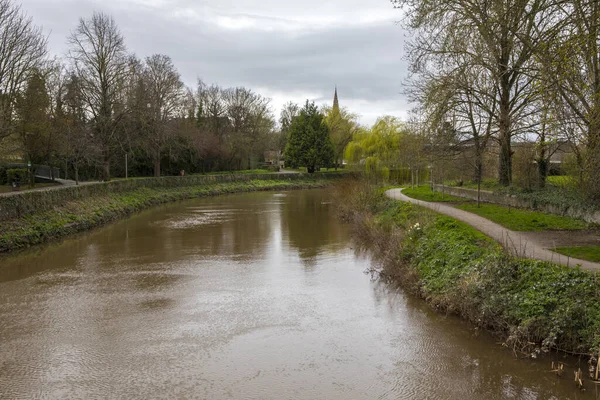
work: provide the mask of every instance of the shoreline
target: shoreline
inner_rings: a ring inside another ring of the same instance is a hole
[[[156,187],[140,187],[124,191],[111,191],[104,194],[96,194],[67,201],[49,207],[45,206],[38,212],[26,213],[21,216],[0,221],[0,256],[7,255],[19,250],[61,239],[80,232],[88,231],[131,216],[136,213],[158,205],[195,198],[215,196],[225,194],[260,191],[322,188],[330,185],[332,181],[327,177],[300,177],[293,179],[274,177],[270,179],[241,179],[187,186],[167,187],[163,185]],[[27,207],[36,208],[35,203]]]
[[[545,261],[521,259],[510,255],[497,243],[468,225],[420,206],[386,198],[383,190],[360,183],[354,184],[345,183],[338,190],[338,197],[346,199],[340,211],[340,217],[351,224],[356,245],[374,255],[376,263],[371,272],[383,279],[397,285],[424,300],[438,312],[456,315],[464,320],[501,338],[503,346],[510,348],[514,353],[534,357],[542,353],[557,351],[583,356],[590,361],[590,373],[595,373],[600,346],[600,274],[558,265]]]

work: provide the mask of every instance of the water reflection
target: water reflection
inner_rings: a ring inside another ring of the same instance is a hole
[[[369,265],[368,258],[357,256],[351,249],[347,227],[335,220],[333,205],[327,191],[300,191],[281,193],[257,193],[196,200],[161,207],[75,239],[0,260],[0,398],[92,398],[321,399],[599,399],[594,387],[582,394],[574,389],[570,377],[558,379],[548,371],[551,360],[519,361],[487,335],[470,329],[462,321],[435,313],[424,304],[387,285],[372,281],[363,272]]]
[[[329,198],[325,198],[317,192],[312,191],[313,195],[302,195],[298,192],[291,192],[286,201],[282,203],[283,209],[282,228],[284,233],[284,237],[297,252],[304,265],[308,268],[314,267],[317,263],[317,258],[322,252],[331,251],[335,252],[346,246],[348,237],[346,229],[335,220],[334,205]],[[297,218],[306,212],[310,214],[312,218]]]

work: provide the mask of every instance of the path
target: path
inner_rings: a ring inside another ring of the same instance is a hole
[[[38,191],[59,190],[66,187],[75,186],[76,182],[72,180],[59,179],[56,177],[55,182],[59,183],[59,185],[46,187],[42,187],[30,189],[25,186],[21,186],[20,190],[2,193],[0,193],[0,196],[11,196],[18,195],[25,192]],[[99,182],[91,182],[87,181],[85,182],[79,182],[79,185],[84,185],[93,184]]]
[[[520,257],[552,262],[554,263],[572,267],[579,264],[583,270],[600,271],[600,263],[596,263],[588,261],[568,257],[549,250],[534,238],[526,232],[518,232],[507,229],[500,225],[478,215],[465,211],[440,203],[435,203],[427,202],[411,198],[403,194],[401,189],[391,189],[386,192],[387,196],[394,199],[412,203],[428,208],[466,223],[498,242],[506,249],[515,255]]]

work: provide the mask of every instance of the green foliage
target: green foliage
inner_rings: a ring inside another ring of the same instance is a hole
[[[301,166],[305,166],[309,173],[313,173],[317,169],[321,167],[329,167],[333,164],[334,150],[329,135],[329,129],[324,121],[324,117],[318,110],[315,104],[307,101],[304,107],[300,112],[298,116],[294,118],[290,127],[290,132],[285,151],[285,160],[286,166],[293,168],[297,168]]]
[[[345,157],[348,162],[354,164],[364,163],[367,173],[378,173],[382,167],[395,167],[398,163],[399,153],[402,137],[404,134],[404,126],[398,118],[387,116],[380,118],[370,130],[360,130],[355,133],[353,139],[348,145],[345,152]]]
[[[513,258],[506,255],[500,246],[470,226],[416,205],[397,201],[382,202],[376,198],[358,193],[361,187],[357,185],[347,193],[378,205],[372,214],[364,216],[364,222],[359,222],[360,230],[367,230],[368,234],[361,233],[363,237],[367,237],[376,259],[383,265],[382,276],[395,280],[406,288],[421,296],[439,310],[458,314],[478,326],[492,331],[501,336],[509,346],[522,351],[533,351],[535,347],[545,350],[556,348],[574,352],[597,354],[600,344],[600,276],[595,273],[539,261]],[[347,204],[355,204],[354,200],[348,199]],[[363,211],[370,208],[362,205]]]
[[[15,168],[13,169],[7,169],[6,172],[6,181],[10,184],[14,181],[16,181],[23,185],[27,183],[29,179],[29,173],[28,169],[24,168]]]
[[[511,208],[510,210],[506,207],[488,203],[482,204],[479,209],[476,204],[470,203],[458,205],[457,208],[474,213],[491,220],[511,230],[518,231],[534,231],[557,230],[573,230],[584,229],[588,227],[587,223],[581,220],[549,214],[537,211],[524,210]]]
[[[569,257],[596,262],[600,262],[600,246],[575,246],[571,247],[558,247],[553,250]]]
[[[574,188],[576,184],[572,176],[559,175],[561,176],[548,176],[547,179],[547,183],[554,186],[558,187],[569,188]]]
[[[330,137],[334,150],[334,159],[336,166],[340,166],[343,158],[345,149],[352,139],[353,135],[358,129],[358,115],[351,113],[346,108],[330,108],[326,107],[324,111],[325,115],[325,120],[330,132]]]
[[[0,165],[0,186],[4,185],[8,183],[7,174],[7,167],[3,165]]]
[[[16,107],[17,114],[19,121],[17,130],[21,146],[25,153],[27,159],[35,163],[40,163],[48,160],[49,156],[48,151],[49,146],[52,144],[49,140],[50,130],[50,120],[48,111],[50,103],[50,99],[47,91],[45,79],[41,72],[36,70],[31,75],[27,82],[26,88],[23,94],[17,98]]]

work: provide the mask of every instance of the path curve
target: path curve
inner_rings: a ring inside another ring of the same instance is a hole
[[[427,202],[411,198],[403,194],[401,189],[392,189],[385,192],[390,198],[407,202],[422,206],[464,222],[498,242],[507,250],[514,255],[519,257],[539,260],[548,261],[570,267],[580,265],[582,269],[593,271],[600,271],[600,263],[596,263],[588,261],[568,257],[544,248],[541,244],[526,237],[523,233],[510,230],[500,225],[478,215],[440,203],[435,203]]]

